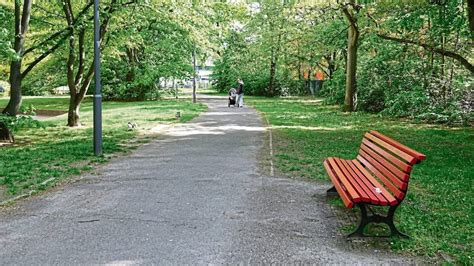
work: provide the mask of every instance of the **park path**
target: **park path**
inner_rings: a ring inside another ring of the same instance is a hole
[[[353,251],[338,232],[335,218],[325,199],[326,184],[265,176],[258,171],[258,159],[267,133],[257,112],[250,108],[227,108],[225,99],[207,99],[208,111],[189,123],[162,130],[164,137],[143,146],[129,155],[114,159],[97,170],[42,196],[32,198],[0,212],[0,265],[23,264],[234,264],[290,263],[343,264],[404,264],[414,262],[393,255],[369,250]]]

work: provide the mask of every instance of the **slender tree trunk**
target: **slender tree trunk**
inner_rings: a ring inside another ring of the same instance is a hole
[[[310,95],[312,94],[311,89],[312,84],[311,83],[311,76],[312,74],[311,69],[311,65],[308,70],[307,86],[307,91]]]
[[[347,52],[346,75],[345,100],[344,103],[344,111],[348,111],[351,112],[355,110],[355,99],[356,87],[357,55],[358,46],[359,30],[357,24],[356,15],[346,9],[344,11],[350,23],[350,26],[348,30],[348,41]],[[355,4],[355,0],[352,0],[350,3]]]
[[[336,52],[333,52],[326,57],[326,58],[328,65],[327,70],[328,68],[328,79],[331,80],[332,80],[335,70],[336,64],[335,66]]]
[[[31,11],[31,0],[24,0],[22,6],[20,1],[15,1],[15,8],[14,12],[15,16],[15,36],[14,47],[13,47],[18,58],[11,61],[10,68],[10,78],[9,78],[11,87],[10,92],[10,99],[7,105],[2,113],[14,116],[18,113],[20,108],[22,99],[21,86],[23,77],[21,71],[22,62],[22,58],[24,51],[24,46],[26,34],[28,29]],[[20,8],[23,7],[23,10]]]
[[[468,20],[471,36],[471,40],[474,44],[474,0],[467,0],[468,7],[467,5]]]
[[[346,76],[345,100],[345,105],[344,107],[345,111],[354,111],[354,101],[356,89],[356,82],[357,60],[357,50],[358,32],[354,30],[350,30],[349,36],[348,51],[347,57]]]
[[[274,85],[276,70],[276,66],[275,57],[272,51],[272,58],[270,64],[270,76],[268,92],[269,96],[273,96],[274,94]]]
[[[271,52],[270,72],[270,76],[268,92],[269,96],[274,96],[275,92],[275,84],[277,65],[278,60],[279,56],[281,41],[282,34],[281,33],[281,27],[280,27],[276,42],[276,44],[273,44]]]
[[[193,56],[192,54],[193,60],[193,67],[194,71],[193,82],[193,103],[196,103],[196,75],[197,77],[196,68],[196,53],[194,49],[193,51]]]

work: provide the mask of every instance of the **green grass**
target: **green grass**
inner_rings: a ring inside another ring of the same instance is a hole
[[[313,99],[306,98],[280,99],[256,98],[247,97],[246,101],[265,114],[274,128],[275,162],[278,170],[291,176],[323,180],[329,180],[322,165],[323,160],[330,156],[334,156],[351,159],[356,157],[363,134],[369,130],[377,130],[396,139],[414,149],[426,154],[427,159],[414,167],[407,196],[396,213],[396,222],[401,232],[406,232],[411,236],[410,240],[391,239],[389,244],[395,250],[431,257],[439,257],[441,253],[452,257],[456,263],[472,264],[474,259],[474,206],[474,188],[473,184],[474,162],[474,130],[470,128],[451,128],[440,126],[412,123],[407,121],[384,118],[379,116],[361,113],[343,113],[337,106],[323,106]],[[346,212],[350,215],[359,215],[355,212]]]
[[[60,111],[62,110],[67,111],[68,109],[69,97],[65,96],[57,97],[41,97],[28,96],[24,97],[23,96],[22,107],[28,107],[32,105],[38,110],[49,110]],[[8,98],[0,98],[0,109],[6,106],[8,102]],[[85,98],[84,101],[84,106],[88,106],[91,102],[93,98]]]
[[[59,180],[91,169],[96,162],[105,161],[103,157],[98,158],[93,156],[92,149],[92,105],[90,100],[86,100],[81,109],[81,121],[84,127],[70,128],[66,126],[67,114],[44,120],[45,129],[24,129],[15,134],[16,143],[14,146],[0,147],[0,200],[31,190],[44,189],[43,182],[51,178]],[[127,151],[147,139],[146,135],[150,136],[150,129],[159,124],[185,122],[195,117],[207,107],[201,104],[193,104],[188,101],[164,100],[160,101],[130,102],[103,102],[103,150],[106,155]],[[32,104],[38,109],[66,110],[68,98],[26,98],[23,104]],[[129,131],[127,125],[128,121],[137,123],[139,130]],[[178,121],[175,117],[177,111],[181,112],[182,116]],[[0,107],[4,104],[0,99]]]
[[[202,94],[210,95],[221,96],[225,96],[229,95],[225,92],[220,92],[212,88],[207,88],[209,89],[199,89],[198,88],[197,93]]]

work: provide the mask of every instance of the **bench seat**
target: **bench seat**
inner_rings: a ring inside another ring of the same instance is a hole
[[[338,193],[343,201],[346,207],[353,208],[355,203],[364,203],[383,206],[394,206],[399,204],[399,201],[378,181],[356,160],[344,160],[337,158],[329,158],[323,163]]]

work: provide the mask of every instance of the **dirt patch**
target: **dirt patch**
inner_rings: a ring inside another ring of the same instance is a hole
[[[34,112],[38,115],[45,116],[58,116],[67,113],[67,111],[59,110],[37,110]]]

